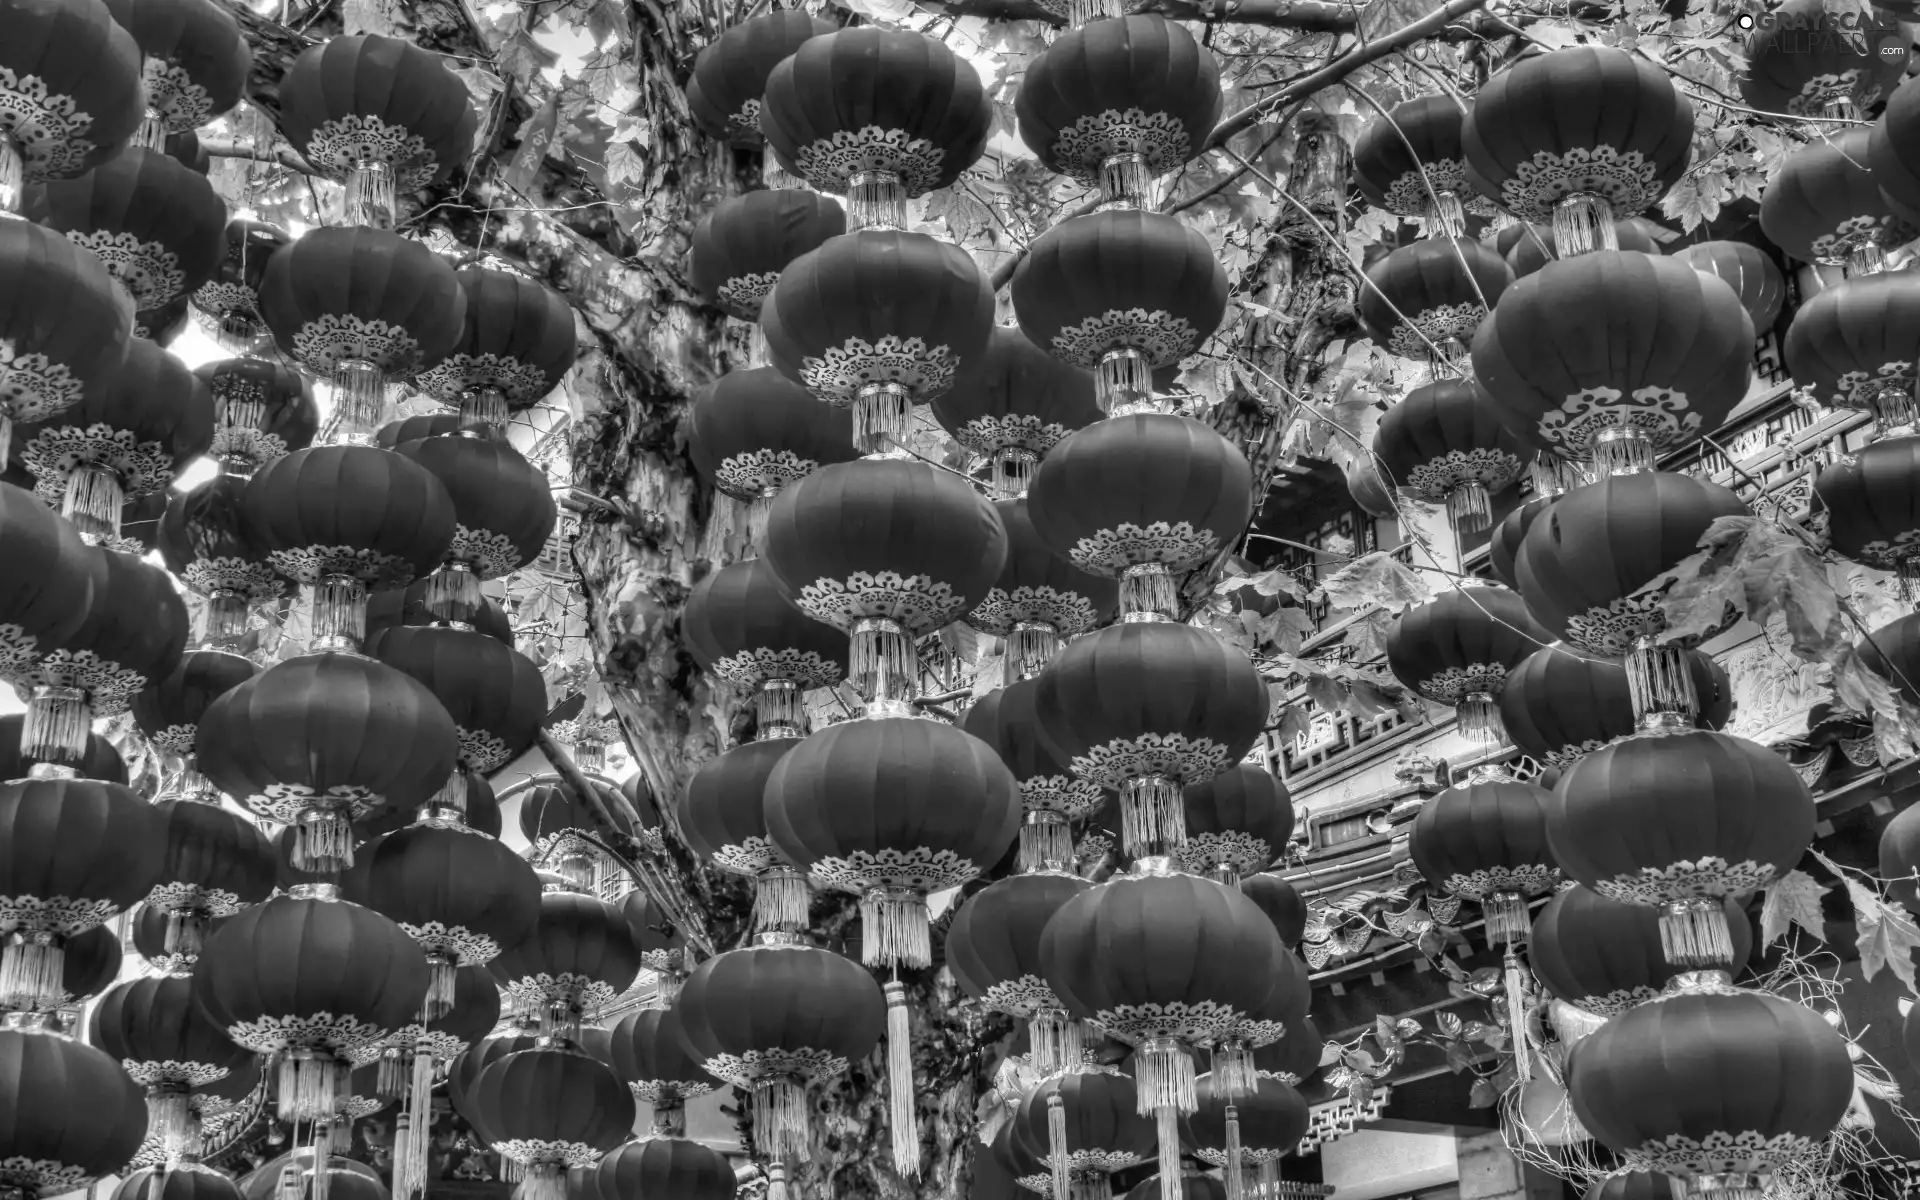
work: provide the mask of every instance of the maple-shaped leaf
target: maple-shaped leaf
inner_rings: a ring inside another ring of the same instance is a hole
[[[1490,1107],[1497,1103],[1500,1094],[1491,1081],[1486,1078],[1476,1078],[1471,1085],[1468,1101],[1469,1107],[1477,1109]]]
[[[1910,992],[1914,992],[1916,970],[1912,952],[1920,946],[1920,926],[1900,907],[1890,904],[1875,892],[1816,852],[1816,856],[1843,879],[1853,911],[1858,933],[1857,942],[1863,977],[1870,981],[1883,968],[1891,969]]]
[[[1314,594],[1316,600],[1324,600],[1336,608],[1380,608],[1395,613],[1431,599],[1431,590],[1418,574],[1387,552],[1375,551],[1352,560],[1324,580]]]
[[[1302,705],[1295,704],[1286,704],[1279,711],[1275,724],[1278,738],[1286,743],[1309,733],[1311,726],[1311,716]]]
[[[1317,632],[1312,618],[1300,607],[1288,605],[1276,609],[1273,613],[1258,619],[1254,632],[1256,647],[1272,647],[1288,654],[1298,654],[1305,639]]]
[[[1767,888],[1761,916],[1762,945],[1770,945],[1797,925],[1817,940],[1825,941],[1821,899],[1829,889],[1800,870],[1793,870],[1775,880]]]
[[[1343,633],[1344,644],[1351,649],[1353,660],[1363,662],[1371,661],[1384,657],[1387,637],[1395,621],[1395,615],[1383,609],[1374,609],[1362,615],[1348,624]]]

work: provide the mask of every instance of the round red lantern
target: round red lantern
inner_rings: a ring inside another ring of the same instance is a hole
[[[1846,24],[1817,0],[1789,0],[1770,13],[1760,16],[1746,39],[1746,71],[1740,81],[1741,96],[1748,105],[1765,112],[1790,116],[1834,118],[1857,121],[1900,83],[1908,60],[1909,45],[1897,36],[1895,23],[1888,18],[1883,26],[1869,18]]]
[[[1040,962],[1040,941],[1047,923],[1067,901],[1092,885],[1071,875],[1052,870],[1007,877],[968,898],[951,919],[945,945],[946,964],[964,991],[991,1010],[1026,1022],[1033,1066],[1044,1075],[1075,1068],[1082,1062],[1082,1031],[1045,979]]]
[[[689,267],[693,282],[705,298],[736,319],[757,323],[763,303],[786,268],[796,259],[847,232],[846,210],[830,198],[806,189],[752,191],[720,202],[694,229]],[[772,17],[791,25],[793,16],[781,12]]]
[[[193,371],[211,394],[214,408],[214,435],[206,453],[220,461],[224,474],[247,479],[268,462],[310,445],[318,430],[319,412],[310,384],[296,372],[281,363],[252,358],[234,358],[204,364]]]
[[[0,345],[5,361],[0,367],[0,463],[4,463],[14,422],[42,422],[113,386],[125,357],[133,322],[133,308],[98,257],[51,231],[21,220],[0,220],[0,274],[10,282],[0,301]],[[21,8],[17,1],[0,10],[0,30]]]
[[[476,1126],[494,1150],[525,1168],[526,1175],[516,1194],[524,1200],[566,1200],[568,1169],[593,1167],[607,1151],[613,1150],[630,1136],[635,1115],[633,1098],[608,1065],[568,1045],[541,1046],[501,1058],[481,1072],[466,1096]]]
[[[688,107],[699,127],[710,136],[752,148],[762,143],[760,114],[768,76],[806,40],[834,32],[835,26],[798,9],[776,9],[730,26],[699,53],[685,87]]]
[[[559,516],[549,477],[505,441],[469,436],[441,436],[400,443],[393,452],[422,466],[441,481],[453,503],[455,530],[443,562],[428,578],[426,598],[429,611],[442,620],[470,625],[482,602],[480,581],[503,578],[532,562],[544,551]]]
[[[1438,371],[1456,371],[1476,330],[1512,282],[1515,274],[1493,249],[1479,240],[1463,237],[1423,239],[1390,252],[1366,271],[1367,286],[1360,290],[1357,306],[1360,317],[1377,343],[1399,357],[1427,361]]]
[[[1508,741],[1544,766],[1563,769],[1593,751],[1636,732],[1636,716],[1628,674],[1622,662],[1592,655],[1573,646],[1557,642],[1535,651],[1510,670],[1499,695],[1499,706]],[[1725,725],[1735,707],[1732,689],[1726,672],[1707,653],[1688,651],[1684,658],[1700,708],[1695,719],[1702,728],[1717,729]]]
[[[692,1057],[684,1041],[679,1019],[673,1008],[647,1008],[629,1014],[612,1027],[610,1043],[613,1066],[638,1101],[645,1101],[651,1108],[654,1133],[670,1137],[684,1137],[685,1101],[714,1091],[714,1081]]]
[[[557,387],[573,365],[577,353],[574,311],[556,291],[512,272],[470,266],[455,273],[465,301],[463,330],[442,360],[417,374],[412,382],[422,392],[460,410],[460,428],[503,441],[509,414],[534,406]]]
[[[0,1186],[47,1200],[91,1187],[95,1180],[119,1171],[138,1152],[148,1120],[140,1089],[108,1054],[75,1040],[36,1030],[0,1029],[0,1145],[7,1153],[0,1161]]]
[[[1764,250],[1747,242],[1713,240],[1695,243],[1675,251],[1672,257],[1706,273],[1714,275],[1733,287],[1747,311],[1757,335],[1763,335],[1772,330],[1785,302],[1786,282],[1780,268]]]
[[[1498,745],[1505,737],[1497,701],[1509,670],[1550,641],[1552,637],[1534,621],[1520,595],[1504,588],[1462,587],[1443,592],[1435,599],[1402,612],[1388,633],[1386,650],[1389,668],[1399,682],[1429,701],[1454,707],[1461,732],[1479,743]]]
[[[1483,402],[1472,380],[1446,377],[1416,387],[1383,415],[1373,437],[1372,449],[1386,478],[1423,501],[1446,506],[1449,523],[1458,539],[1485,531],[1492,522],[1491,496],[1513,486],[1534,456],[1534,450],[1504,424],[1495,409]]]
[[[951,391],[932,403],[933,416],[964,448],[987,461],[992,487],[1004,497],[1024,494],[1040,461],[1067,435],[1100,419],[1092,375],[1036,347],[1016,326],[996,326],[973,368],[962,374]]]
[[[1352,168],[1355,183],[1370,206],[1401,216],[1426,218],[1431,236],[1457,237],[1465,232],[1466,213],[1490,217],[1496,210],[1494,203],[1477,193],[1469,180],[1461,137],[1466,113],[1460,102],[1448,94],[1432,94],[1405,101],[1369,122],[1353,145]]]
[[[0,138],[0,178],[12,186],[0,188],[0,212],[18,212],[18,181],[72,178],[117,156],[141,124],[143,108],[140,47],[116,21],[109,7],[95,0],[54,5],[31,0],[7,0],[0,8],[0,79],[0,106],[9,113],[6,135]]]
[[[1098,782],[1078,779],[1054,756],[1042,738],[1036,706],[1039,687],[1037,680],[1019,680],[976,700],[966,711],[960,727],[993,747],[1019,783],[1024,817],[1019,836],[1017,865],[1021,871],[1064,870],[1072,865],[1074,854],[1072,823],[1095,814],[1107,804],[1108,795]]]
[[[237,217],[225,226],[222,255],[211,280],[193,292],[191,304],[202,326],[230,353],[243,354],[257,353],[271,343],[271,335],[266,333],[258,305],[258,291],[271,255],[292,240],[285,231],[263,222]]]
[[[1806,262],[1848,266],[1850,277],[1884,271],[1886,252],[1915,238],[1920,228],[1894,211],[1883,196],[1870,167],[1870,130],[1856,127],[1799,146],[1786,156],[1763,193],[1759,216],[1763,233],[1790,257]]]
[[[1671,980],[1685,970],[1666,961],[1657,909],[1610,899],[1579,884],[1556,893],[1534,919],[1529,940],[1532,971],[1552,996],[1605,1018],[1658,999]],[[1752,949],[1753,929],[1738,897],[1720,899],[1731,938],[1732,958],[1727,970],[1736,975],[1745,968]]]

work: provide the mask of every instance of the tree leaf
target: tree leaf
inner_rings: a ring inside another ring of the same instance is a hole
[[[1463,1028],[1462,1018],[1456,1013],[1449,1010],[1443,1010],[1436,1015],[1436,1027],[1443,1037],[1458,1039]]]
[[[1499,1100],[1499,1092],[1488,1078],[1476,1078],[1472,1084],[1467,1105],[1474,1109],[1491,1107]]]
[[[1389,553],[1376,551],[1352,560],[1324,580],[1313,595],[1337,608],[1382,608],[1395,613],[1424,602],[1431,598],[1430,589],[1416,573]]]
[[[1791,927],[1798,926],[1817,940],[1825,941],[1821,899],[1830,890],[1803,872],[1796,869],[1777,879],[1767,888],[1761,916],[1762,944],[1769,945],[1786,934]]]
[[[1916,969],[1912,954],[1920,945],[1920,929],[1903,909],[1890,904],[1847,872],[1816,852],[1816,856],[1842,879],[1852,906],[1858,931],[1857,943],[1863,977],[1870,981],[1883,968],[1891,969],[1911,993],[1915,990]]]
[[[1277,737],[1284,742],[1289,742],[1310,732],[1312,718],[1302,705],[1288,703],[1280,712],[1277,722]]]

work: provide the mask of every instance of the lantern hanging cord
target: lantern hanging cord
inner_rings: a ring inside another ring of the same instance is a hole
[[[1429,202],[1437,212],[1442,207],[1441,194],[1435,186],[1417,148],[1398,121],[1365,90],[1349,81],[1342,84],[1345,90],[1361,99],[1393,130],[1419,171],[1421,182]],[[1457,264],[1471,286],[1482,308],[1490,315],[1494,307],[1467,263],[1459,240],[1466,235],[1464,229],[1443,228],[1439,235],[1446,238]]]

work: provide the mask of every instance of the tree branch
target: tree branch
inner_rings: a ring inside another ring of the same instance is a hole
[[[1313,33],[1353,31],[1365,6],[1321,0],[1221,0],[1217,3],[1206,0],[1151,0],[1140,11],[1156,12],[1174,20],[1284,28]],[[1067,23],[1030,0],[923,0],[922,6],[954,16],[978,16],[993,19],[1031,19],[1063,26]]]
[[[239,158],[276,164],[306,175],[318,174],[303,158],[285,143],[263,146],[224,139],[199,139],[199,147],[211,157]]]

